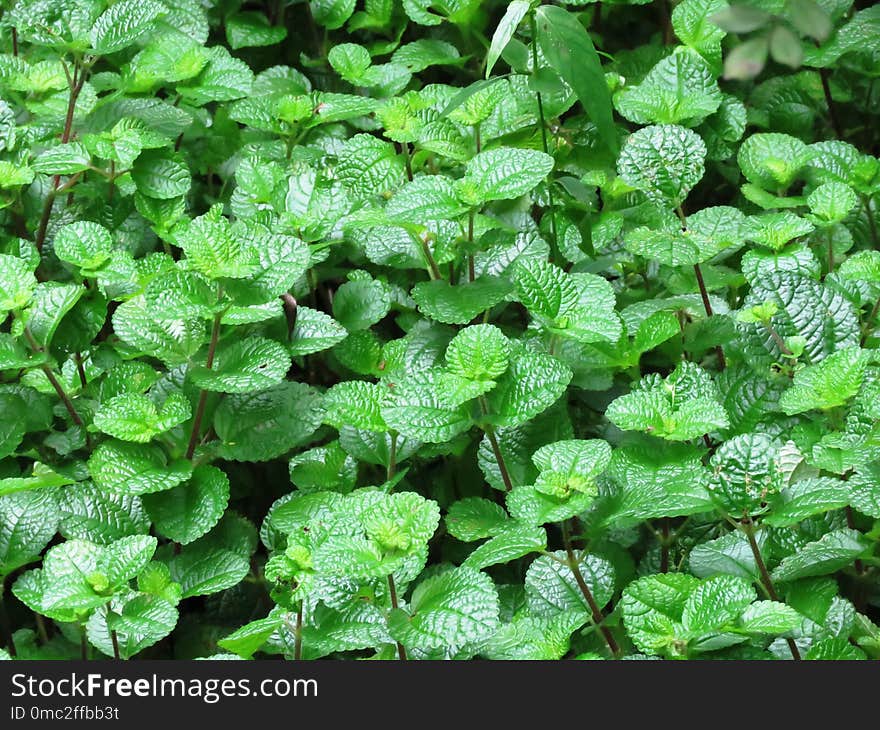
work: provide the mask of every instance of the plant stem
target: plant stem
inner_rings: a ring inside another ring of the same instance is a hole
[[[64,405],[74,424],[85,430],[84,422],[76,410],[74,405],[61,384],[55,376],[48,364],[42,364],[40,368]],[[26,339],[29,345],[34,352],[39,353],[43,352],[43,348],[35,338],[26,324],[23,331]],[[86,430],[85,435],[87,448],[91,448],[90,436]]]
[[[839,119],[831,93],[829,81],[830,71],[826,68],[820,68],[819,72],[824,95],[829,114],[831,125],[835,135],[839,139],[843,139],[844,137]]]
[[[494,427],[488,422],[483,425],[483,430],[488,439],[498,466],[502,481],[505,487],[505,491],[510,492],[513,488],[512,481],[504,457],[497,440]],[[481,410],[484,417],[488,417],[489,413],[488,405],[484,396],[480,396],[479,401]]]
[[[11,32],[13,56],[17,57],[19,55],[18,40],[17,29],[12,26]]]
[[[40,638],[42,645],[44,645],[48,643],[50,639],[46,624],[41,614],[35,612],[34,615],[37,632]]]
[[[428,241],[425,235],[420,234],[416,236],[419,242],[428,267],[430,276],[433,280],[437,280],[441,278],[440,270],[434,258],[429,246]]]
[[[669,559],[670,555],[669,546],[669,517],[663,517],[661,523],[661,537],[660,544],[661,548],[660,563],[660,573],[666,573],[669,571]]]
[[[788,357],[793,358],[794,356],[793,352],[788,347],[782,337],[772,325],[769,320],[762,321],[762,323],[781,352]]]
[[[871,204],[871,197],[867,195],[862,195],[861,199],[866,212],[870,232],[874,249],[880,249],[880,237]]]
[[[474,221],[475,215],[472,208],[469,213],[468,220],[467,238],[468,244],[468,273],[469,281],[472,282],[476,279],[475,272],[475,264],[474,255],[472,251],[472,246],[474,239]]]
[[[208,390],[201,389],[189,441],[185,457],[190,461],[199,442],[199,437],[208,395]],[[223,312],[219,312],[215,314],[212,329],[211,338],[206,360],[206,367],[209,371],[212,368],[218,342]]]
[[[405,163],[405,168],[408,182],[412,182],[414,178],[413,174],[410,147],[408,142],[403,142],[401,145]]]
[[[81,631],[80,654],[83,661],[89,660],[89,649],[85,624],[80,624]]]
[[[742,530],[747,537],[755,562],[760,574],[762,584],[769,598],[774,601],[778,602],[779,598],[755,538],[754,524],[750,517],[746,517],[739,524]],[[802,660],[798,647],[793,639],[787,637],[786,641],[790,650],[794,660]]]
[[[78,374],[82,387],[85,388],[88,383],[86,374],[84,368],[82,357],[80,352],[74,353],[74,358],[76,365]]]
[[[701,269],[699,264],[694,264],[694,271],[699,288],[702,301],[707,317],[713,317],[713,311],[703,277]],[[719,362],[719,369],[722,370],[726,369],[726,359],[721,345],[716,345],[715,349]]]
[[[393,577],[390,573],[387,577],[387,581],[392,609],[395,610],[398,608],[398,598]],[[400,642],[396,642],[397,651],[399,660],[407,660],[407,654],[405,649]]]
[[[861,345],[864,346],[872,331],[873,330],[872,323],[880,312],[880,298],[878,298],[867,317],[863,329],[861,341]]]
[[[119,647],[117,632],[115,630],[111,630],[110,633],[113,648],[114,658],[116,660],[120,660],[121,658]]]
[[[71,138],[73,118],[77,101],[84,84],[86,73],[79,63],[75,63],[73,76],[70,80],[70,91],[64,125],[61,137],[61,144],[67,144]],[[56,194],[60,184],[61,175],[54,175],[51,190],[47,194],[35,239],[35,245],[39,253],[42,251]]]
[[[853,511],[850,505],[846,505],[844,509],[847,527],[852,530],[856,529]],[[854,566],[858,575],[863,575],[865,571],[864,564],[861,559],[857,558],[854,562]]]
[[[295,640],[294,649],[294,660],[302,660],[302,622],[303,612],[302,603],[301,601],[297,608],[296,617],[296,622],[294,636]]]
[[[536,95],[542,143],[542,147],[545,154],[549,154],[549,149],[544,109],[541,91],[535,91]],[[531,36],[532,74],[536,75],[538,71],[537,38],[537,27],[534,10],[529,15],[530,30]],[[557,244],[557,233],[555,217],[555,205],[551,186],[548,182],[548,199],[552,244],[555,251]]]
[[[398,435],[396,431],[392,431],[390,434],[391,441],[389,451],[389,457],[386,472],[386,481],[391,481],[396,473],[397,441]]]
[[[697,262],[693,267],[703,305],[707,317],[712,317],[714,313],[711,304],[700,265]],[[726,359],[721,345],[716,345],[715,349],[719,362],[719,369],[722,370],[726,369]],[[676,213],[681,223],[682,231],[687,231],[686,217],[681,204],[676,209]]]
[[[0,631],[2,631],[2,637],[11,657],[17,657],[17,652],[11,627],[5,604],[5,577],[0,584]]]
[[[619,645],[608,627],[603,625],[604,617],[589,587],[586,583],[580,570],[578,561],[574,553],[567,523],[564,520],[561,524],[564,544],[567,557],[567,563],[573,574],[578,586],[590,609],[594,623],[600,631],[611,653],[615,658],[619,658],[621,651]]]

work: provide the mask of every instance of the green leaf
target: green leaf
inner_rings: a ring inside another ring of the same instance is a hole
[[[227,459],[238,461],[265,461],[276,458],[296,447],[308,442],[322,422],[323,418],[320,396],[311,388],[303,383],[283,382],[266,390],[232,395],[225,398],[218,407],[214,419],[214,427],[221,442],[216,448],[219,455]]]
[[[191,177],[190,172],[185,163],[177,157],[170,155],[163,151],[144,152],[136,161],[131,174],[138,191],[142,195],[161,200],[170,200],[187,194],[191,185]]]
[[[30,300],[37,283],[31,266],[24,260],[7,254],[0,253],[0,315],[5,317],[9,311],[20,309],[26,305]]]
[[[645,193],[653,202],[674,208],[682,204],[690,191],[703,177],[706,148],[704,142],[695,132],[677,125],[646,126],[626,138],[618,160],[618,174],[625,183]]]
[[[690,127],[698,125],[719,108],[722,100],[721,92],[709,64],[697,53],[684,50],[666,57],[655,66],[639,85],[626,87],[615,95],[615,104],[621,115],[634,122],[641,124],[659,123],[664,124],[680,124]]]
[[[513,427],[524,423],[548,408],[562,396],[572,376],[571,370],[556,358],[541,352],[531,351],[522,346],[511,343],[511,350],[508,370],[497,380],[497,385],[487,396],[489,411],[492,421],[500,426]]]
[[[209,595],[225,590],[239,583],[247,574],[250,568],[248,557],[233,550],[211,543],[210,534],[183,548],[180,553],[174,556],[168,563],[173,579],[182,586],[182,598]]]
[[[690,592],[683,607],[681,622],[684,629],[695,636],[718,630],[738,617],[748,605],[758,597],[749,580],[729,575],[718,575],[703,581]]]
[[[414,371],[396,381],[389,398],[382,406],[381,415],[389,427],[408,437],[430,443],[442,443],[450,440],[470,427],[471,423],[468,412],[461,407],[450,407],[444,397],[440,372],[436,370]]]
[[[830,409],[844,404],[857,393],[862,383],[871,355],[868,351],[856,347],[841,350],[830,355],[819,363],[805,367],[795,373],[792,386],[783,393],[779,401],[780,408],[788,415],[796,414],[815,409]]]
[[[540,151],[507,147],[498,147],[479,153],[467,163],[465,176],[459,183],[460,194],[463,200],[472,206],[490,201],[517,198],[527,193],[546,178],[553,168],[554,164],[553,158]]]
[[[258,47],[275,45],[285,39],[287,35],[287,29],[282,26],[271,26],[264,14],[256,12],[238,12],[227,19],[225,24],[226,36],[231,48],[235,50],[247,47]]]
[[[110,632],[114,633],[120,657],[126,659],[131,658],[145,649],[155,644],[172,632],[178,622],[178,610],[172,603],[158,596],[142,595],[135,595],[129,599],[118,599],[111,602],[110,607],[103,607],[91,615],[86,625],[89,642],[110,658],[115,655],[114,642]]]
[[[383,282],[366,278],[360,278],[346,283],[339,287],[333,301],[333,315],[338,322],[350,332],[366,329],[380,320],[387,314],[391,306],[391,296],[387,286]]]
[[[530,3],[525,0],[513,0],[508,6],[492,37],[490,46],[486,58],[485,79],[489,78],[494,67],[508,44],[513,37],[519,25],[530,9]]]
[[[326,412],[323,420],[339,429],[347,425],[370,431],[383,432],[389,429],[382,417],[382,408],[387,398],[387,389],[380,385],[362,381],[349,381],[337,384],[328,390],[323,399],[323,406]]]
[[[89,34],[92,47],[96,54],[102,55],[117,52],[133,44],[155,27],[155,21],[167,14],[167,9],[160,3],[153,0],[120,0],[102,13],[95,22]]]
[[[700,451],[684,446],[674,447],[670,443],[660,450],[647,445],[615,448],[608,474],[620,488],[609,504],[610,514],[604,519],[604,524],[623,524],[628,521],[697,514],[711,509],[711,502],[705,487],[708,475],[700,460]]]
[[[539,552],[545,549],[547,545],[547,537],[545,528],[511,523],[504,530],[476,548],[461,565],[480,570],[493,565],[507,563],[535,552]]]
[[[193,467],[189,462],[181,460],[169,462],[163,450],[155,445],[127,443],[119,441],[109,441],[98,445],[88,462],[89,471],[95,483],[102,489],[121,494],[137,495],[171,489],[189,478]]]
[[[278,615],[270,615],[265,618],[250,622],[218,641],[218,646],[239,655],[243,658],[249,658],[261,648],[268,640],[282,625],[282,617]]]
[[[794,525],[812,516],[841,508],[849,504],[850,491],[844,483],[838,480],[826,477],[816,477],[802,480],[791,485],[782,490],[772,504],[770,513],[763,518],[763,522],[774,527],[786,527]]]
[[[695,546],[689,555],[689,564],[691,572],[698,577],[703,578],[721,574],[745,578],[753,582],[760,581],[760,574],[747,537],[737,530],[720,537]],[[762,546],[766,541],[766,532],[761,531],[756,537],[757,545]]]
[[[821,184],[807,196],[807,202],[813,215],[827,223],[834,223],[841,222],[858,203],[858,198],[855,192],[846,184],[837,182],[830,182]]]
[[[799,628],[803,622],[803,618],[796,610],[785,604],[775,601],[758,601],[745,608],[739,619],[739,628],[749,634],[761,634],[778,635],[791,633]]]
[[[178,235],[178,243],[183,248],[192,267],[213,279],[224,277],[235,279],[249,277],[259,267],[259,255],[255,246],[239,234],[223,216],[219,206],[214,206],[208,213],[193,220],[186,230]]]
[[[479,381],[489,381],[497,379],[507,370],[510,350],[509,341],[498,328],[492,325],[483,324],[468,327],[460,331],[450,343],[446,351],[447,365],[451,372],[468,379]]]
[[[690,575],[679,573],[670,573],[646,576],[634,581],[624,588],[620,604],[624,624],[629,636],[637,647],[642,651],[649,654],[656,654],[675,641],[678,629],[688,598],[699,585],[699,580]]]
[[[573,491],[588,494],[597,494],[596,478],[605,471],[611,461],[611,448],[607,442],[598,439],[558,441],[541,447],[533,456],[533,461],[539,472],[535,482],[535,489],[542,493],[561,498],[568,497]]]
[[[560,550],[547,555],[542,555],[532,562],[526,573],[525,584],[527,602],[532,616],[549,617],[563,613],[576,612],[582,614],[584,622],[591,614],[590,607],[569,564],[566,552]],[[598,606],[602,608],[609,602],[614,591],[615,580],[613,566],[605,559],[594,554],[583,553],[578,559],[577,565],[583,579]]]
[[[535,11],[538,30],[538,42],[545,57],[550,65],[575,92],[585,111],[597,128],[605,146],[614,154],[619,149],[617,134],[613,120],[611,99],[598,55],[588,34],[574,16],[563,9],[550,5],[542,5]]]
[[[724,442],[710,458],[712,477],[708,487],[712,496],[729,514],[753,514],[763,511],[766,499],[780,491],[783,485],[784,475],[778,451],[771,437],[763,432],[736,436]]]
[[[445,520],[446,527],[451,535],[465,542],[470,542],[502,533],[505,529],[509,517],[500,505],[480,497],[468,497],[453,503],[449,508]]]
[[[676,36],[686,45],[699,53],[715,68],[719,68],[721,61],[721,42],[726,32],[712,21],[713,16],[727,7],[725,0],[684,0],[673,8],[671,16],[671,23]]]
[[[109,259],[113,248],[111,235],[104,227],[96,223],[85,221],[79,221],[64,226],[58,230],[53,243],[54,250],[59,259],[72,264],[82,270],[93,270],[98,268]]]
[[[809,160],[809,152],[807,146],[797,138],[786,134],[774,133],[758,133],[747,138],[740,147],[737,157],[737,161],[745,177],[751,182],[766,190],[785,190],[792,184]]]
[[[202,389],[216,392],[233,393],[246,393],[266,389],[280,382],[286,374],[290,366],[290,357],[283,346],[271,340],[257,336],[222,344],[217,350],[215,359],[211,368],[198,366],[192,369],[189,374],[193,384]]]
[[[5,577],[18,568],[39,559],[40,554],[55,534],[59,520],[56,495],[50,490],[41,490],[7,495],[0,497],[0,577]]]
[[[0,422],[0,458],[4,458],[14,453],[22,441],[26,431],[27,420],[26,415],[26,404],[22,399],[11,393],[0,393],[0,410],[3,414],[3,418]],[[17,482],[10,483],[4,479],[5,484],[0,494],[4,494],[19,490],[23,486]]]
[[[73,175],[88,169],[92,158],[89,153],[81,143],[75,141],[66,143],[60,143],[42,151],[31,163],[32,169],[36,172],[51,175]]]
[[[771,576],[774,581],[785,582],[807,577],[831,574],[849,565],[867,550],[870,543],[860,532],[848,529],[840,529],[829,532],[817,540],[806,544],[794,554],[787,557],[772,571]]]
[[[296,320],[295,325],[291,333],[288,350],[293,357],[302,356],[328,349],[345,339],[348,332],[330,316],[317,310],[306,307],[297,307]]]
[[[187,421],[191,416],[190,404],[182,394],[171,393],[160,409],[148,396],[135,393],[123,393],[108,400],[95,415],[94,424],[97,429],[115,438],[127,441],[146,443],[159,434],[169,430]]]
[[[502,301],[511,290],[510,282],[497,277],[479,277],[473,281],[452,285],[443,280],[435,280],[416,284],[411,293],[421,312],[434,320],[449,324],[465,324]]]
[[[192,475],[188,481],[172,489],[160,493],[144,495],[144,505],[158,532],[182,545],[188,544],[205,534],[215,526],[225,512],[229,500],[230,488],[228,479],[222,471],[213,466],[199,465],[193,471]]]
[[[498,626],[499,607],[497,590],[489,577],[471,568],[459,567],[426,579],[415,588],[407,610],[394,611],[389,615],[388,628],[392,637],[407,647],[425,649],[439,648],[444,646],[474,642],[489,638]]]

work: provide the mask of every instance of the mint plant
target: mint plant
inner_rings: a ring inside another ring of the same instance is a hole
[[[880,269],[877,57],[880,14],[869,2],[784,0],[573,3],[509,2],[197,2],[193,0],[9,0],[0,14],[0,637],[2,658],[563,659],[880,659]]]

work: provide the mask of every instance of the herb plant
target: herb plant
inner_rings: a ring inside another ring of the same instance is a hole
[[[0,588],[4,657],[502,659],[841,659],[880,658],[880,333],[880,135],[880,6],[849,0],[616,0],[605,2],[355,0],[5,0],[0,25]]]

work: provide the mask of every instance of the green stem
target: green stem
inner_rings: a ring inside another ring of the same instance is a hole
[[[81,660],[85,661],[89,659],[89,648],[85,624],[80,624],[81,633],[80,650],[80,654]]]
[[[469,213],[468,220],[467,238],[468,244],[468,271],[469,281],[472,282],[476,279],[475,272],[475,261],[472,249],[474,238],[474,222],[475,214],[472,208]]]
[[[862,195],[861,197],[863,205],[865,209],[868,221],[869,229],[871,236],[874,250],[880,249],[880,235],[878,235],[878,231],[876,221],[871,205],[871,197],[867,195]]]
[[[754,523],[750,517],[745,517],[739,524],[741,529],[746,536],[757,567],[760,573],[762,585],[770,599],[779,603],[779,597],[776,591],[768,570],[761,554],[760,549],[755,538],[755,534]],[[789,638],[786,641],[790,651],[794,660],[802,660],[798,647],[793,639]]]
[[[411,150],[408,142],[402,142],[402,152],[404,156],[406,174],[408,182],[412,182],[414,178],[412,169]]]
[[[392,575],[388,573],[387,580],[391,604],[393,610],[398,609],[398,600],[395,583]],[[399,660],[407,660],[407,654],[405,649],[400,642],[396,642],[397,651]]]
[[[199,441],[202,420],[206,406],[208,394],[207,390],[201,389],[199,398],[185,457],[187,460],[191,460]],[[214,318],[210,342],[206,360],[206,367],[208,370],[212,369],[219,336],[223,312],[218,312]]]
[[[434,280],[437,280],[441,278],[440,270],[432,254],[429,246],[427,236],[420,234],[416,236],[420,245],[428,267],[430,277]]]
[[[390,434],[390,439],[389,456],[386,471],[386,481],[391,481],[394,477],[396,473],[397,443],[398,435],[396,431],[392,431]]]
[[[593,621],[601,633],[611,653],[615,658],[619,658],[621,654],[620,648],[610,629],[603,624],[604,616],[591,591],[584,579],[579,567],[579,562],[576,557],[573,548],[567,522],[561,522],[564,545],[567,557],[567,563],[574,576],[578,586],[591,611]]]

